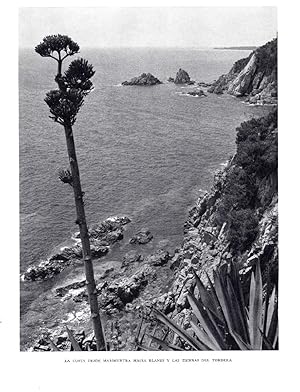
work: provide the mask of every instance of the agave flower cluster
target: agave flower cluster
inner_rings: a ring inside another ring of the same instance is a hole
[[[79,52],[79,45],[75,42],[69,37],[65,35],[58,34],[56,35],[51,35],[44,37],[41,43],[35,47],[35,51],[43,57],[51,57],[56,59],[56,60],[60,59],[62,60],[66,57],[74,54]],[[58,54],[59,58],[54,57],[54,52]],[[61,58],[60,56],[61,52],[64,52],[64,56]]]
[[[95,73],[92,66],[85,59],[80,58],[73,61],[63,76],[57,75],[56,80],[60,88],[56,90],[52,90],[46,94],[45,102],[46,102],[50,109],[52,116],[50,116],[53,120],[65,126],[71,126],[75,123],[77,115],[82,105],[83,105],[85,96],[93,89],[93,85],[90,79]]]

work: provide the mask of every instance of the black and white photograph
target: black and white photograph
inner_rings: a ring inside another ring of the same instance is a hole
[[[194,353],[198,351],[262,351],[279,349],[278,238],[278,131],[277,118],[278,96],[277,69],[277,10],[276,6],[206,7],[106,7],[19,8],[19,181],[20,203],[20,352],[119,351],[172,351]]]

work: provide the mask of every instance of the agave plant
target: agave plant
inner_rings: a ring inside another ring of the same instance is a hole
[[[189,292],[187,297],[192,310],[191,328],[193,332],[193,336],[157,309],[153,309],[156,319],[166,326],[193,350],[269,350],[278,349],[278,304],[275,286],[270,297],[268,287],[264,297],[260,263],[257,262],[255,270],[251,275],[249,298],[247,302],[243,292],[238,269],[234,263],[222,265],[213,274],[214,285],[207,274],[208,284],[206,288],[194,270],[196,284],[194,290]],[[161,340],[154,336],[150,336],[153,342],[158,343],[159,349],[168,350],[181,350],[182,347],[169,344],[166,340]]]

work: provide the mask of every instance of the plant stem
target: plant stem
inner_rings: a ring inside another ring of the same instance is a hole
[[[64,125],[69,160],[72,177],[75,202],[77,217],[76,222],[79,227],[82,249],[82,255],[84,263],[86,279],[86,283],[94,332],[96,340],[97,350],[102,351],[106,350],[104,335],[99,312],[96,287],[94,276],[93,266],[91,254],[89,235],[86,221],[82,189],[81,186],[80,176],[76,153],[73,133],[71,125]],[[59,64],[59,70],[61,73],[61,61]],[[58,78],[62,75],[58,73]],[[59,89],[61,88],[58,82]]]

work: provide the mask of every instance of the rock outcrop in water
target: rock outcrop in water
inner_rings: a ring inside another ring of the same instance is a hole
[[[22,279],[27,281],[44,280],[51,278],[59,273],[68,266],[75,263],[81,262],[82,254],[82,250],[80,242],[73,245],[73,246],[64,248],[49,258],[35,266],[29,267],[26,272],[22,275]],[[91,246],[92,257],[97,259],[107,254],[111,245],[123,238],[124,225],[128,224],[131,220],[127,217],[111,217],[99,224],[93,225],[89,230]],[[79,233],[75,233],[74,238],[79,240]]]
[[[184,70],[180,68],[177,73],[174,82],[176,84],[194,84],[193,80],[192,82],[189,75],[185,70]]]
[[[151,86],[159,84],[162,84],[162,82],[150,73],[142,73],[140,76],[132,78],[130,81],[126,81],[122,82],[122,85],[125,86]]]
[[[130,243],[133,244],[146,244],[152,240],[153,238],[153,236],[149,230],[145,228],[143,228],[130,239]]]
[[[196,90],[187,92],[186,94],[196,97],[200,97],[207,96],[204,92],[204,91],[200,89],[201,90]]]
[[[229,73],[221,76],[208,90],[208,92],[219,94],[226,92],[237,97],[246,97],[246,101],[252,104],[277,104],[277,39],[275,39],[256,49],[246,58],[239,60],[234,64]]]

